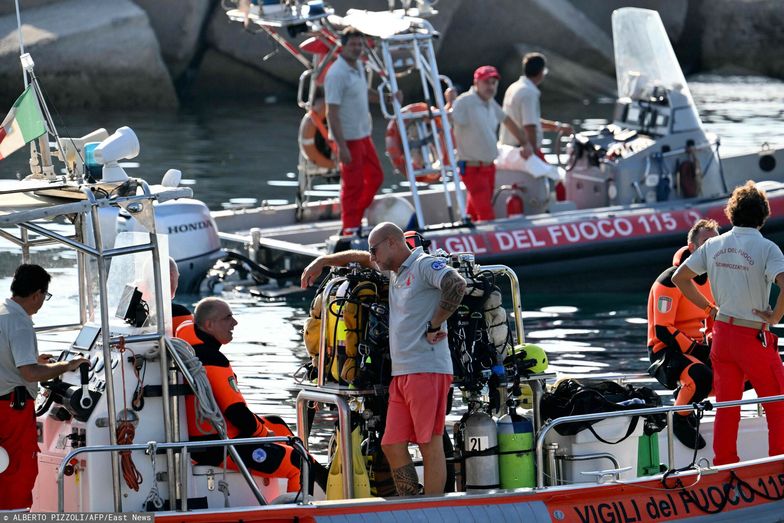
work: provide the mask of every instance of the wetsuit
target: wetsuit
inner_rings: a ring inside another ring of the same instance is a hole
[[[684,297],[680,291],[672,282],[672,277],[678,267],[689,255],[688,248],[684,247],[677,252],[673,260],[673,266],[664,271],[657,279],[651,289],[648,302],[648,351],[651,364],[661,363],[661,366],[655,376],[666,388],[673,389],[680,383],[680,390],[676,398],[675,405],[685,405],[705,399],[711,393],[713,376],[710,366],[710,347],[703,332],[709,332],[712,322],[705,312]],[[700,293],[712,303],[713,299],[707,275],[695,277],[694,281]],[[689,415],[689,411],[678,413],[685,416]],[[705,331],[706,321],[710,322]]]
[[[213,337],[200,329],[191,321],[185,321],[178,330],[176,335],[192,345],[205,370],[216,401],[225,419],[227,434],[230,439],[252,437],[281,436],[293,436],[292,432],[283,420],[276,416],[262,417],[255,414],[249,409],[238,387],[236,376],[228,360],[222,352],[220,343]],[[243,445],[235,447],[242,460],[254,475],[265,477],[284,477],[288,479],[287,492],[300,491],[300,455],[289,445],[281,443],[267,443],[255,445]],[[208,421],[198,422],[195,413],[195,398],[190,395],[185,403],[190,441],[221,439]],[[196,464],[218,466],[222,464],[224,457],[224,447],[214,447],[201,452],[193,452],[192,457]],[[226,467],[236,470],[236,465],[229,457]]]

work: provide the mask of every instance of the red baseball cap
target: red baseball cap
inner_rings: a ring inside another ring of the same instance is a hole
[[[473,77],[474,82],[487,79],[492,78],[500,79],[500,75],[498,71],[494,66],[489,65],[481,66],[475,70]]]

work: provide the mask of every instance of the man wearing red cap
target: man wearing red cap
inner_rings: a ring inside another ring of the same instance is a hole
[[[467,208],[469,216],[474,220],[491,220],[495,218],[492,202],[495,180],[495,168],[494,161],[497,156],[497,131],[499,124],[503,123],[521,144],[521,155],[527,159],[532,153],[532,148],[520,127],[506,114],[495,100],[500,75],[495,67],[486,65],[480,67],[474,72],[473,85],[469,91],[457,97],[455,89],[449,88],[445,94],[454,127],[458,162],[462,180],[468,191]]]

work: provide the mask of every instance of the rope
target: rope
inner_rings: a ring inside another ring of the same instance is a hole
[[[142,510],[147,510],[147,508],[150,504],[158,510],[162,509],[164,505],[164,501],[158,490],[157,481],[153,481],[152,486],[144,502]],[[148,442],[148,447],[145,451],[150,457],[153,475],[155,475],[156,464],[157,446],[154,441]]]
[[[126,386],[123,357],[126,349],[124,337],[120,337],[118,345],[118,351],[121,355],[121,360],[120,364],[122,383],[124,415],[123,420],[119,422],[116,431],[116,437],[118,445],[132,444],[135,436],[135,428],[132,422],[126,419],[128,410],[126,392]],[[138,491],[143,479],[140,473],[134,463],[130,451],[120,451],[122,474],[127,486],[134,491]]]
[[[177,354],[184,364],[194,383],[194,394],[196,398],[195,406],[198,428],[207,421],[213,424],[220,432],[225,433],[226,427],[222,413],[214,397],[205,371],[193,348],[183,339],[166,337],[166,342],[170,349]]]

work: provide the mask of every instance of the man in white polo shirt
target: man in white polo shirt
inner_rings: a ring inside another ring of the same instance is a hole
[[[495,67],[486,65],[476,69],[473,76],[473,85],[469,91],[458,96],[452,87],[446,91],[445,95],[454,127],[458,164],[462,180],[467,190],[467,211],[472,220],[491,220],[495,218],[492,201],[495,184],[495,160],[498,154],[497,147],[497,129],[502,122],[522,145],[521,154],[526,159],[532,154],[532,149],[523,132],[513,120],[506,114],[495,100],[500,75]]]
[[[12,296],[0,305],[0,421],[0,446],[9,454],[9,465],[0,475],[0,511],[25,508],[32,506],[32,492],[38,472],[37,460],[38,444],[34,403],[38,390],[38,382],[52,379],[68,371],[76,370],[81,364],[90,362],[83,358],[75,358],[69,361],[50,363],[51,354],[38,354],[37,342],[31,316],[39,311],[45,301],[51,298],[48,288],[51,276],[39,265],[23,264],[17,268],[11,286]]]
[[[358,233],[364,212],[372,202],[376,193],[383,181],[383,172],[371,136],[371,125],[367,77],[361,59],[363,34],[349,27],[341,36],[342,47],[339,56],[329,69],[325,78],[325,99],[327,106],[327,118],[330,136],[336,143],[341,176],[340,198],[341,202],[342,235]]]
[[[443,494],[446,480],[446,463],[443,445],[447,398],[452,381],[452,363],[447,338],[446,321],[460,305],[466,288],[466,281],[443,260],[425,253],[421,247],[411,250],[406,243],[403,231],[392,223],[386,222],[376,226],[369,235],[369,252],[347,251],[319,257],[306,268],[300,281],[303,287],[310,286],[327,266],[341,266],[354,262],[384,271],[391,271],[389,291],[389,342],[393,378],[389,390],[389,404],[382,448],[389,462],[398,494],[402,496],[419,494],[418,477],[408,449],[409,442],[418,444],[423,458],[425,494]]]
[[[743,186],[735,189],[724,211],[733,226],[731,230],[706,242],[679,267],[672,280],[689,300],[715,318],[711,354],[716,398],[719,402],[741,399],[746,376],[760,397],[784,394],[784,367],[778,352],[777,337],[769,331],[769,325],[779,323],[784,313],[784,292],[780,292],[774,308],[769,307],[770,288],[773,282],[784,290],[784,256],[777,245],[763,237],[759,231],[771,212],[765,193],[749,181]],[[717,411],[714,429],[714,464],[719,465],[738,462],[737,438],[740,416],[740,408],[724,408]],[[769,455],[784,454],[784,402],[764,403],[769,431]],[[696,288],[691,278],[707,272],[716,305],[712,304]]]

